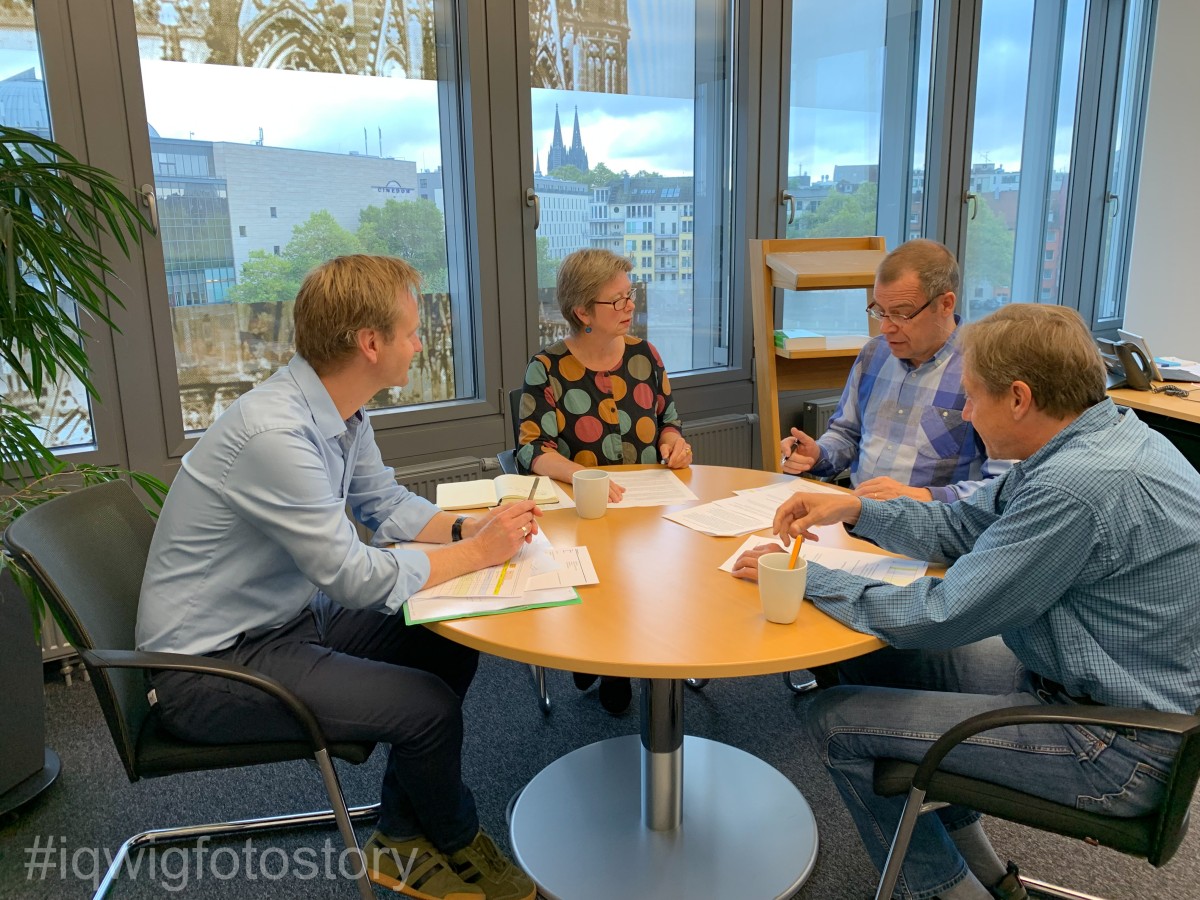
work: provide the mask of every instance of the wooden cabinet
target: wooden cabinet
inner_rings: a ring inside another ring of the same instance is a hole
[[[864,333],[870,335],[878,334],[878,323],[865,313],[872,300],[875,271],[886,254],[883,237],[752,240],[750,246],[751,303],[753,311],[755,364],[763,470],[780,471],[779,442],[782,436],[778,402],[779,390],[843,389],[858,349],[784,351],[774,346],[775,314],[773,289],[803,290],[864,289]]]

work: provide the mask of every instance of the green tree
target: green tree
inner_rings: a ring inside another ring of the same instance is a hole
[[[537,284],[538,288],[555,288],[558,268],[561,262],[561,258],[551,256],[549,249],[550,242],[548,237],[540,237],[536,239]]]
[[[853,193],[847,194],[833,191],[822,200],[815,209],[801,213],[787,229],[787,236],[807,238],[824,237],[855,237],[875,234],[877,211],[877,185],[868,182],[859,185]]]
[[[606,186],[616,181],[621,180],[622,176],[608,168],[604,162],[598,162],[591,170],[589,174],[589,184],[593,187],[599,187]]]
[[[591,175],[583,171],[572,165],[565,165],[557,168],[552,171],[547,173],[548,177],[556,178],[560,180],[571,181],[586,184],[590,183],[591,179]]]
[[[1014,233],[1009,230],[1002,217],[991,208],[984,197],[978,197],[974,218],[968,223],[966,256],[963,262],[965,297],[969,300],[975,298],[977,288],[984,288],[982,296],[989,298],[996,295],[998,289],[1005,288],[1011,289],[1014,254]]]
[[[394,256],[404,259],[420,271],[423,277],[425,289],[429,291],[445,291],[447,287],[447,274],[446,235],[444,217],[434,202],[425,199],[408,201],[388,200],[382,207],[370,206],[360,211],[360,223],[357,235],[364,252]]]
[[[233,302],[246,303],[287,301],[295,298],[303,276],[292,261],[261,250],[252,250],[242,268],[237,284],[230,290],[229,297]]]
[[[296,265],[302,275],[316,266],[336,257],[361,252],[362,248],[356,235],[339,225],[331,213],[325,210],[316,211],[303,223],[293,228],[293,236],[284,249],[282,256]]]

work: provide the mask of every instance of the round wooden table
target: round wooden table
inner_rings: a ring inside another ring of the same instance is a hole
[[[745,538],[711,538],[662,517],[671,507],[612,509],[601,519],[583,520],[572,509],[549,511],[538,521],[554,546],[587,546],[601,583],[578,588],[582,604],[436,623],[427,626],[455,641],[492,654],[540,666],[642,678],[641,734],[598,742],[567,754],[539,773],[522,792],[512,812],[511,839],[516,856],[546,898],[611,898],[614,884],[638,885],[637,895],[660,897],[785,897],[803,884],[816,860],[817,838],[813,816],[798,789],[778,771],[750,754],[718,742],[683,735],[683,679],[745,676],[783,672],[846,659],[883,647],[881,640],[850,630],[806,602],[793,625],[768,624],[763,615],[755,586],[717,569]],[[795,479],[755,470],[697,466],[675,472],[703,502],[730,496],[735,490]],[[822,544],[883,552],[836,529],[830,529]]]

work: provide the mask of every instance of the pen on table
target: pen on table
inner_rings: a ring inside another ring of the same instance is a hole
[[[788,569],[791,570],[795,568],[798,558],[801,545],[803,541],[803,535],[797,535],[795,539],[789,560]]]

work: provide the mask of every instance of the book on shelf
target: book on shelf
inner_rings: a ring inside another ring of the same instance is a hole
[[[779,329],[774,332],[774,342],[775,346],[788,351],[798,350],[821,349],[826,348],[826,339],[824,335],[804,329]]]
[[[533,499],[539,504],[550,505],[558,502],[558,497],[550,478],[542,476],[527,476],[515,474],[504,474],[492,479],[483,479],[460,482],[445,482],[437,485],[436,505],[446,511],[491,507],[528,498],[536,480],[537,489]]]
[[[870,339],[869,335],[852,334],[826,335],[803,329],[779,329],[774,332],[774,343],[776,347],[785,351],[859,349]]]

